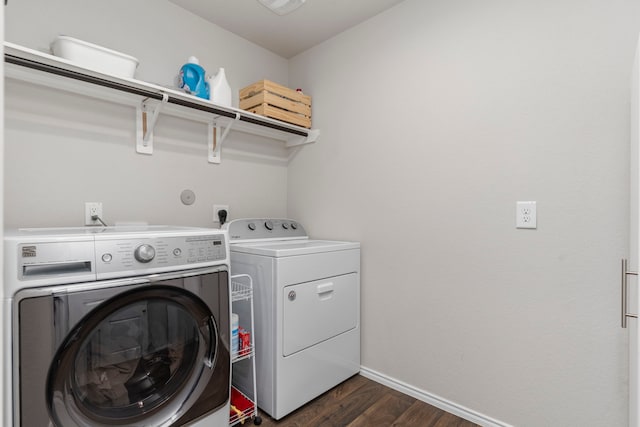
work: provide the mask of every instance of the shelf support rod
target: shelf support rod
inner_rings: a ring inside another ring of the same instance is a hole
[[[153,132],[161,110],[167,103],[169,99],[169,95],[163,92],[161,102],[154,105],[151,105],[148,98],[143,100],[140,105],[136,108],[137,135],[136,148],[136,152],[144,154],[153,154]],[[152,116],[149,118],[149,112]]]
[[[216,122],[208,125],[208,132],[209,136],[208,139],[211,143],[208,143],[208,162],[218,164],[221,162],[221,151],[222,145],[232,128],[235,123],[240,120],[240,113],[236,113],[234,120],[230,122],[224,129],[222,134],[219,139],[217,138],[218,132],[219,127]]]
[[[144,136],[143,140],[147,142],[154,129],[160,112],[162,108],[167,103],[169,98],[167,94],[163,92],[163,97],[161,103],[156,106],[153,110],[151,119],[149,123],[147,131]]]

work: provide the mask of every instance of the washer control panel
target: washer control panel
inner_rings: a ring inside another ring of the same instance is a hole
[[[171,267],[178,269],[182,267],[191,267],[195,264],[214,264],[225,260],[227,256],[226,243],[223,234],[213,235],[170,237],[138,238],[111,240],[95,240],[97,262],[96,269],[98,274],[125,271]]]
[[[47,285],[85,282],[177,271],[229,265],[229,241],[227,231],[217,229],[190,227],[142,225],[138,226],[47,228],[5,230],[4,246],[6,272],[19,281],[29,281],[30,285]]]
[[[308,236],[303,226],[296,221],[287,219],[259,218],[254,219],[240,219],[234,220],[224,226],[229,230],[229,237],[231,241],[261,239],[274,239],[304,237]]]

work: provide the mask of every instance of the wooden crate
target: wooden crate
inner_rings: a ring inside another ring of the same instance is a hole
[[[267,80],[262,80],[246,87],[240,90],[239,95],[241,109],[303,127],[307,128],[311,128],[311,97],[291,89]]]

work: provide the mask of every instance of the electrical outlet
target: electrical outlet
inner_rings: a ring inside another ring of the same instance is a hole
[[[100,221],[91,219],[95,215],[102,217],[103,208],[101,202],[85,202],[85,225],[101,225]]]
[[[230,218],[230,214],[229,205],[215,205],[214,203],[213,208],[213,222],[218,223],[220,222],[219,218],[218,213],[221,210],[226,210],[227,214],[227,219],[226,221],[228,222]]]
[[[537,229],[537,218],[536,201],[518,201],[516,208],[516,228],[520,228]]]

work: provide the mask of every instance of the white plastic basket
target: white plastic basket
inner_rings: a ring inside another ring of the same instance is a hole
[[[71,61],[82,67],[107,74],[120,77],[133,78],[139,62],[135,57],[84,41],[67,36],[59,35],[51,46],[52,51],[54,55]]]

